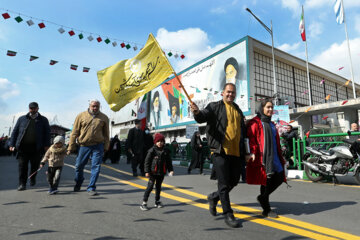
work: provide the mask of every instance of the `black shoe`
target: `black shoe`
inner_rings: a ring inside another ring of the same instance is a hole
[[[216,216],[217,215],[217,211],[216,209],[217,205],[217,201],[210,197],[210,195],[208,195],[207,200],[208,198],[209,205],[209,209],[210,213],[212,216]]]
[[[190,174],[191,174],[191,170],[188,170],[187,173]]]
[[[81,186],[75,185],[73,191],[76,192],[80,192]]]
[[[267,211],[264,210],[262,213],[263,216],[266,217],[274,218],[278,218],[278,214],[275,212],[271,210]]]
[[[31,179],[30,180],[30,186],[34,186],[36,184],[36,180],[37,179],[33,178]]]
[[[225,216],[225,223],[230,227],[234,228],[238,228],[240,226],[238,221],[237,220],[234,216],[233,213],[227,213]]]
[[[26,190],[26,186],[24,185],[18,185],[20,186],[16,189],[19,191],[23,191]]]

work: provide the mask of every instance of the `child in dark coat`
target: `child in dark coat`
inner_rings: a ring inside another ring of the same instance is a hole
[[[169,176],[173,176],[173,169],[172,162],[169,150],[164,148],[165,143],[165,139],[163,135],[157,132],[154,137],[154,146],[149,149],[145,161],[145,176],[149,178],[147,189],[145,191],[142,204],[139,208],[144,211],[149,210],[147,206],[147,202],[150,194],[155,184],[156,189],[155,202],[155,208],[162,208],[163,206],[160,200],[161,186],[164,179],[164,176],[168,170]]]

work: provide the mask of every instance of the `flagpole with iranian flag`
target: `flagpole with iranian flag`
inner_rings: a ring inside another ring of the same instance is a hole
[[[348,49],[348,52],[350,64],[350,68],[352,81],[353,91],[354,98],[356,98],[356,93],[354,79],[353,69],[351,55],[349,40],[348,35],[347,27],[347,23],[345,19],[345,14],[343,0],[337,0],[335,3],[334,7],[334,11],[336,15],[336,21],[340,24],[345,23],[345,31]]]
[[[300,32],[302,40],[305,42],[306,58],[307,77],[308,81],[309,105],[312,106],[311,91],[310,78],[308,62],[308,54],[307,43],[305,29],[305,28],[304,9],[302,5],[302,13],[300,22],[299,27]]]

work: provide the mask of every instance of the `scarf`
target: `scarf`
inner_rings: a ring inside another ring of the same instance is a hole
[[[269,178],[274,172],[273,171],[274,150],[273,146],[274,146],[272,130],[270,125],[271,121],[271,117],[266,116],[263,112],[264,111],[261,107],[261,105],[260,104],[260,108],[257,114],[258,117],[260,118],[263,125],[264,133],[264,145],[263,160],[263,164],[265,167],[266,173]]]

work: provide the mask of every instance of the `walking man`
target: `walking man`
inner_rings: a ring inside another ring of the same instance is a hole
[[[142,176],[145,176],[144,165],[142,162],[144,159],[143,155],[144,153],[144,133],[141,129],[141,124],[140,120],[136,119],[135,122],[135,127],[129,130],[128,137],[128,148],[127,150],[130,154],[131,158],[131,162],[133,174],[134,178],[138,176],[137,171],[137,167],[139,164],[139,168]]]
[[[195,120],[199,123],[208,122],[206,127],[208,143],[210,149],[214,154],[214,163],[216,175],[218,182],[218,190],[208,195],[209,207],[211,215],[216,216],[216,205],[220,199],[226,224],[231,227],[239,227],[239,222],[235,219],[230,204],[229,192],[239,183],[241,168],[241,162],[245,162],[245,146],[244,141],[246,134],[246,129],[244,121],[244,116],[241,110],[234,101],[236,94],[236,86],[232,83],[226,83],[221,94],[223,99],[219,101],[209,103],[204,110],[200,110],[194,102],[191,106],[191,111],[193,112]]]
[[[71,152],[76,150],[76,141],[79,143],[80,147],[75,166],[75,182],[74,191],[76,192],[80,191],[81,186],[84,180],[83,172],[85,166],[91,157],[91,175],[89,184],[86,191],[92,196],[97,195],[96,188],[96,182],[100,173],[101,162],[104,154],[104,150],[109,148],[109,120],[107,116],[100,111],[100,102],[97,100],[91,100],[88,110],[81,113],[76,117],[70,137],[68,149],[68,155]]]
[[[32,101],[29,105],[29,113],[20,117],[17,121],[11,136],[11,140],[9,150],[13,151],[17,148],[17,157],[19,165],[19,184],[18,191],[22,191],[26,189],[26,185],[28,177],[28,164],[31,163],[30,173],[36,172],[39,167],[42,156],[51,144],[50,143],[50,129],[48,119],[38,112],[39,108],[38,103]],[[36,173],[30,178],[30,186],[34,186],[36,183]]]

